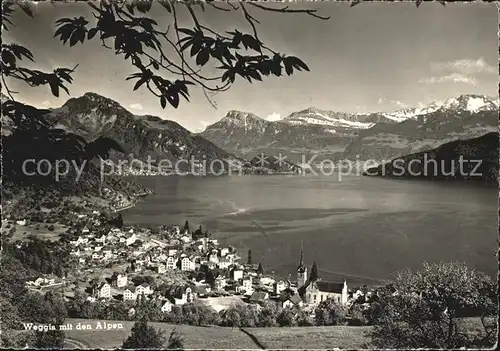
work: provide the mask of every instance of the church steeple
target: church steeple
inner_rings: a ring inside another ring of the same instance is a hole
[[[301,243],[300,259],[299,264],[297,270],[298,272],[303,273],[305,268],[303,258],[303,240]]]
[[[298,288],[299,288],[306,284],[307,278],[307,268],[304,264],[303,247],[303,242],[302,240],[301,247],[300,259],[299,264],[297,270],[297,284]]]

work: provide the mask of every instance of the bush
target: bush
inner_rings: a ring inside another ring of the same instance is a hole
[[[280,327],[290,327],[296,325],[295,317],[295,313],[290,309],[288,308],[284,308],[286,309],[282,309],[277,318],[277,322]]]
[[[349,319],[348,320],[348,325],[355,326],[363,326],[368,324],[368,320],[365,316],[363,308],[358,304],[353,304],[350,311],[351,318]]]
[[[230,327],[252,327],[256,326],[257,318],[257,313],[254,307],[240,303],[239,304],[235,304],[220,312],[220,325]]]
[[[297,326],[310,326],[314,325],[313,321],[309,313],[303,310],[300,310],[295,317],[295,322]]]
[[[340,325],[346,323],[346,312],[345,307],[337,303],[332,299],[327,299],[322,301],[315,310],[315,324],[319,326],[334,325]]]

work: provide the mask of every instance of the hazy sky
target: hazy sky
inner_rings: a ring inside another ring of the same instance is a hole
[[[315,8],[322,16],[332,16],[327,22],[302,14],[284,14],[267,12],[248,6],[250,12],[261,21],[258,27],[261,40],[274,50],[299,57],[305,61],[312,72],[300,72],[290,77],[269,77],[262,82],[253,84],[240,80],[229,91],[218,94],[213,98],[218,108],[213,108],[200,90],[191,90],[191,103],[182,101],[178,109],[168,107],[162,110],[157,99],[144,89],[133,92],[133,81],[124,82],[124,78],[134,71],[123,58],[100,46],[100,42],[95,40],[69,48],[53,37],[54,21],[61,17],[86,16],[90,20],[90,7],[85,4],[58,4],[54,7],[48,3],[36,6],[34,20],[19,11],[11,17],[15,27],[4,33],[4,40],[18,42],[30,48],[35,56],[39,69],[48,70],[58,67],[71,67],[79,63],[70,92],[72,96],[79,96],[89,91],[114,99],[135,114],[150,114],[177,121],[190,130],[197,131],[221,118],[231,109],[252,112],[264,118],[274,119],[287,116],[291,112],[313,106],[323,109],[357,112],[390,110],[438,101],[464,93],[476,93],[494,96],[498,95],[498,16],[495,4],[478,3],[470,4],[448,4],[444,7],[437,3],[424,3],[417,9],[413,3],[366,3],[350,8],[348,3],[311,2],[307,3],[287,4],[290,8]],[[209,9],[203,14],[198,8],[202,22],[220,31],[239,29],[250,34],[251,29],[240,12],[222,12]],[[47,87],[35,89],[13,83],[13,88],[23,94],[21,99],[35,105],[56,107],[62,105],[69,97],[54,98]],[[172,21],[170,16],[160,5],[155,5],[150,13],[164,29]],[[180,10],[181,26],[192,26],[185,10]]]

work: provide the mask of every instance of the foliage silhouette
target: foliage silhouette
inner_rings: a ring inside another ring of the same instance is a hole
[[[488,276],[469,268],[464,263],[453,263],[425,264],[418,272],[407,269],[398,273],[394,282],[394,292],[385,294],[381,299],[381,303],[374,329],[370,333],[373,345],[378,348],[393,348],[398,349],[423,347],[435,349],[442,348],[480,348],[493,346],[497,340],[498,330],[494,318],[498,311],[498,300],[496,283]],[[480,332],[470,334],[463,324],[463,317],[478,316],[482,324]]]

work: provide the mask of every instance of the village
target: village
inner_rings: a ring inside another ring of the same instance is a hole
[[[69,252],[75,269],[61,279],[53,275],[40,277],[26,282],[28,289],[42,293],[51,290],[61,291],[66,301],[74,299],[76,294],[84,295],[89,302],[102,304],[123,302],[127,306],[129,317],[133,318],[135,306],[140,299],[157,301],[162,314],[170,313],[174,308],[196,301],[202,302],[219,312],[237,303],[252,304],[257,307],[268,302],[274,302],[281,307],[313,313],[318,304],[329,298],[340,304],[347,306],[364,294],[368,296],[373,292],[348,289],[346,281],[334,283],[312,278],[313,272],[308,277],[308,269],[304,264],[302,251],[298,264],[295,282],[288,279],[276,279],[273,274],[265,274],[261,264],[251,262],[251,251],[245,264],[233,246],[224,246],[202,227],[192,231],[187,220],[184,225],[162,226],[155,230],[130,226],[115,227],[108,230],[103,224],[98,211],[87,214],[73,214],[75,223],[61,240]]]

